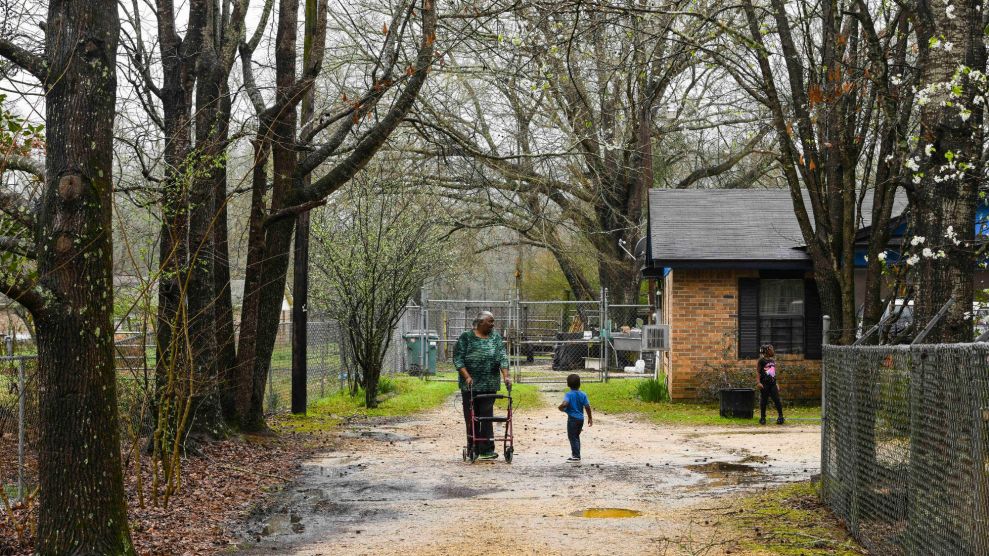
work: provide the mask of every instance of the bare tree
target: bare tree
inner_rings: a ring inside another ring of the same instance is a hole
[[[504,6],[500,15],[476,23],[477,28],[455,29],[462,40],[443,53],[445,68],[441,91],[428,96],[414,121],[427,145],[418,152],[437,161],[436,187],[466,207],[458,225],[464,228],[504,227],[518,234],[518,243],[544,248],[553,254],[576,296],[587,299],[596,295],[593,281],[609,287],[614,299],[632,301],[639,295],[640,267],[629,253],[643,234],[646,192],[653,186],[688,188],[720,179],[759,147],[765,134],[735,101],[741,96],[723,85],[725,75],[698,54],[696,43],[719,28],[703,19],[677,16],[691,4],[673,0],[658,5],[627,2],[535,3]],[[589,244],[596,276],[589,276],[574,255],[574,242]],[[768,165],[754,164],[755,171],[742,181],[753,182],[768,169]]]
[[[442,247],[447,231],[434,200],[422,191],[410,192],[403,187],[393,187],[401,181],[381,170],[369,170],[358,176],[335,196],[332,203],[317,213],[313,227],[315,243],[313,254],[315,304],[339,322],[345,334],[347,352],[354,367],[352,377],[352,396],[360,387],[364,390],[366,407],[376,407],[378,382],[393,334],[406,305],[428,281],[455,269],[461,259],[459,249]]]
[[[48,7],[43,54],[0,37],[0,54],[36,79],[45,89],[46,158],[43,169],[14,162],[18,169],[41,174],[44,184],[36,210],[14,189],[1,194],[4,216],[16,220],[31,232],[29,253],[37,262],[6,266],[0,277],[0,290],[28,309],[34,318],[38,342],[40,431],[38,473],[40,486],[37,549],[40,554],[135,554],[129,536],[121,467],[111,314],[113,309],[111,208],[113,161],[113,126],[116,92],[116,52],[120,30],[115,1],[75,2],[52,0]]]
[[[258,133],[254,141],[256,155],[252,183],[247,269],[236,368],[236,403],[239,425],[247,431],[265,428],[262,411],[263,392],[277,331],[279,309],[284,294],[295,216],[325,202],[326,197],[345,184],[370,161],[410,110],[431,69],[435,44],[436,9],[433,0],[403,1],[391,6],[383,16],[381,39],[369,59],[358,59],[355,66],[367,68],[356,93],[341,92],[325,109],[314,111],[314,121],[304,123],[305,132],[299,134],[296,110],[307,90],[313,87],[321,71],[328,9],[326,3],[307,0],[305,15],[318,23],[304,26],[311,34],[304,39],[313,42],[311,58],[304,61],[301,75],[296,69],[299,0],[280,0],[276,44],[276,94],[273,103],[267,104],[255,83],[252,56],[256,41],[241,44],[245,83],[258,116]],[[350,14],[341,7],[334,20],[344,23],[339,32],[343,40],[364,44],[356,35]],[[274,175],[269,179],[265,166],[270,156]],[[415,51],[406,55],[405,49],[415,43]]]
[[[735,35],[730,43],[708,47],[747,92],[769,110],[778,143],[780,165],[815,272],[824,312],[833,318],[834,341],[851,342],[855,335],[854,262],[856,235],[864,219],[862,211],[864,197],[871,196],[871,234],[868,238],[866,324],[877,321],[881,312],[881,256],[889,240],[889,223],[908,137],[915,74],[908,58],[910,16],[901,6],[888,10],[860,1],[850,3],[825,0],[792,6],[777,0],[762,5],[746,0],[742,3],[743,22],[730,19],[724,25],[746,29],[749,36]]]

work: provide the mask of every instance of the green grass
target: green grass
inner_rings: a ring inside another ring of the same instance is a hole
[[[546,403],[535,384],[513,384],[513,388],[512,393],[515,410],[520,411],[525,411],[539,408],[544,406]],[[454,371],[438,371],[434,378],[445,380],[457,380],[458,373]],[[503,409],[508,405],[504,400],[500,400],[496,403],[496,407]],[[504,385],[499,392],[505,395]]]
[[[394,417],[407,415],[437,407],[457,389],[456,383],[428,381],[408,376],[396,376],[388,379],[390,383],[389,393],[379,396],[379,405],[375,408],[364,407],[363,391],[357,397],[351,397],[348,392],[342,391],[316,401],[311,408],[312,412],[342,416],[364,415],[370,417]]]
[[[530,384],[514,384],[512,392],[513,402],[515,410],[524,412],[530,410],[541,408],[545,405],[545,401],[539,391],[536,385]],[[504,400],[499,400],[496,406],[503,409],[506,405]],[[505,393],[503,388],[502,393]]]
[[[802,482],[771,489],[742,499],[739,504],[737,517],[731,520],[741,534],[740,543],[748,551],[786,556],[814,556],[823,555],[852,556],[866,554],[841,526],[828,509],[820,503],[816,483]]]
[[[303,416],[280,414],[273,417],[270,423],[276,430],[300,433],[320,432],[329,430],[345,420],[357,417],[401,417],[436,408],[450,398],[458,389],[457,383],[450,381],[422,380],[416,377],[397,375],[383,378],[384,390],[380,393],[378,408],[366,408],[362,391],[357,397],[351,397],[347,391],[340,391],[315,401],[309,407],[307,415]],[[513,385],[513,401],[517,411],[526,411],[541,407],[545,402],[534,384]],[[503,410],[506,406],[505,400],[499,400],[497,406]],[[441,374],[439,378],[451,378],[454,374]]]
[[[730,419],[720,417],[718,403],[646,402],[637,396],[639,381],[629,379],[612,381],[607,383],[589,383],[582,385],[594,410],[609,413],[627,413],[640,415],[654,422],[664,424],[744,426],[756,424],[758,420]],[[784,415],[789,418],[820,418],[820,406],[791,406],[784,408]],[[758,398],[755,412],[758,413]]]

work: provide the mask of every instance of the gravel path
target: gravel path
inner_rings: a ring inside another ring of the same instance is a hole
[[[729,531],[705,523],[698,510],[724,507],[732,495],[774,483],[807,479],[819,469],[819,428],[813,424],[738,428],[659,426],[625,415],[596,414],[595,425],[582,434],[584,462],[574,465],[564,461],[569,454],[564,416],[551,406],[516,413],[515,459],[510,466],[503,461],[470,464],[462,462],[463,428],[458,399],[452,399],[441,408],[406,421],[351,427],[343,431],[337,449],[309,462],[302,477],[286,491],[268,513],[249,526],[250,554],[345,555],[384,555],[557,554],[561,555],[718,553]],[[621,508],[642,512],[637,518],[581,518],[584,509]],[[546,392],[546,400],[556,400],[560,392]]]

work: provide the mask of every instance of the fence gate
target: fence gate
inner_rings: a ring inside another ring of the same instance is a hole
[[[474,317],[482,311],[492,312],[495,319],[495,328],[505,340],[513,379],[516,383],[565,383],[568,374],[578,374],[584,382],[599,382],[614,378],[648,378],[654,376],[651,364],[641,372],[625,372],[626,367],[634,367],[638,358],[637,339],[632,336],[621,341],[623,327],[637,328],[648,321],[649,307],[645,305],[608,305],[606,289],[599,300],[585,301],[524,301],[517,298],[511,300],[431,299],[420,306],[409,306],[401,322],[399,335],[418,336],[422,344],[435,344],[438,373],[426,376],[431,380],[456,381],[458,377],[453,362],[453,353],[456,342],[461,333],[472,329]],[[418,350],[419,361],[409,361],[409,354],[395,355],[396,364],[400,358],[402,370],[427,366],[425,350]]]

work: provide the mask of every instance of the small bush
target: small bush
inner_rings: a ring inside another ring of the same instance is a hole
[[[669,394],[665,380],[665,377],[661,376],[659,380],[653,379],[649,379],[639,383],[637,387],[637,396],[644,401],[656,403],[670,400]]]
[[[377,390],[378,395],[386,395],[396,391],[397,387],[394,381],[390,378],[383,376],[379,378]]]

